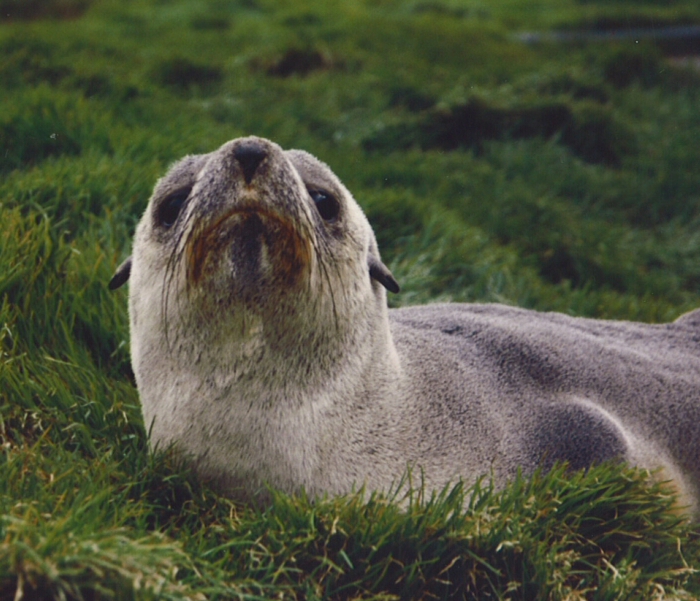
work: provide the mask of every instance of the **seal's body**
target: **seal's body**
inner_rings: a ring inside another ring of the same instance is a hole
[[[234,498],[253,499],[268,485],[290,492],[342,493],[365,484],[369,490],[388,490],[410,465],[421,471],[427,490],[490,473],[500,485],[522,468],[524,473],[565,460],[575,469],[615,458],[655,470],[674,480],[686,503],[696,510],[700,493],[700,310],[667,325],[591,320],[494,305],[443,304],[387,311],[385,289],[396,292],[399,286],[381,261],[372,229],[352,196],[327,166],[303,151],[285,151],[268,140],[251,137],[231,141],[210,154],[185,157],[159,182],[136,232],[133,256],[120,267],[111,284],[115,288],[131,277],[130,306],[132,362],[151,443],[161,448],[173,445],[190,459],[198,472]]]

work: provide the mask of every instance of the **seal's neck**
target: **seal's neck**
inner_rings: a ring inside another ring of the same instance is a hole
[[[328,311],[325,316],[283,306],[277,311],[266,314],[240,311],[229,315],[214,327],[198,327],[194,324],[188,327],[169,328],[171,333],[168,339],[161,335],[159,345],[163,352],[158,353],[166,363],[164,371],[171,373],[188,373],[188,378],[205,382],[229,398],[244,397],[250,400],[255,396],[271,401],[274,396],[303,399],[313,396],[315,391],[326,391],[339,381],[346,393],[371,373],[380,376],[395,371],[398,361],[390,331],[386,306],[378,304],[349,315],[341,315]]]
[[[177,328],[188,335],[171,341],[166,353],[165,340],[161,338],[156,349],[152,338],[135,345],[134,365],[146,424],[153,444],[164,448],[174,442],[208,474],[217,479],[217,474],[235,473],[240,481],[220,484],[224,488],[254,488],[266,482],[290,492],[304,486],[312,495],[324,491],[343,492],[345,483],[337,480],[335,474],[359,469],[360,481],[373,470],[369,465],[345,465],[352,460],[341,449],[371,435],[367,444],[374,444],[372,435],[382,438],[375,444],[394,448],[393,434],[376,425],[404,423],[400,416],[406,405],[400,386],[401,370],[391,334],[386,307],[378,304],[375,312],[355,313],[354,318],[341,320],[338,327],[309,328],[308,316],[297,314],[298,324],[288,318],[277,324],[248,316],[244,328],[236,331],[219,328],[199,329],[208,335],[195,340],[192,330]]]

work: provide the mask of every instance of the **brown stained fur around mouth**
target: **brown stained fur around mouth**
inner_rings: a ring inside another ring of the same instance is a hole
[[[276,275],[284,285],[293,285],[311,263],[311,242],[291,221],[268,209],[260,207],[239,207],[222,215],[199,232],[195,232],[190,238],[185,252],[187,259],[187,282],[196,286],[201,280],[209,257],[221,250],[225,246],[231,242],[227,239],[222,241],[220,234],[228,221],[237,216],[250,217],[256,216],[261,219],[266,230],[277,229],[275,244],[268,247],[273,258]]]

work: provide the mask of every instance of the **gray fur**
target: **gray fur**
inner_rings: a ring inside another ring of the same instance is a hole
[[[700,310],[664,325],[582,319],[497,305],[439,304],[387,311],[385,288],[399,287],[380,259],[373,232],[354,199],[328,167],[303,151],[285,151],[268,141],[253,137],[231,141],[213,153],[183,159],[159,182],[135,236],[130,289],[132,360],[145,418],[155,446],[173,445],[191,460],[200,474],[237,499],[256,498],[267,484],[292,493],[305,488],[311,495],[343,493],[364,484],[371,490],[387,490],[409,465],[422,470],[429,491],[461,478],[468,482],[490,473],[500,486],[522,468],[526,473],[562,460],[579,469],[611,458],[662,471],[662,477],[673,479],[685,503],[696,512],[700,490]],[[192,188],[178,221],[167,230],[158,225],[164,201]],[[324,190],[340,201],[338,218],[326,222],[319,216],[309,191]],[[245,171],[234,157],[264,152]],[[277,252],[286,243],[294,256]]]

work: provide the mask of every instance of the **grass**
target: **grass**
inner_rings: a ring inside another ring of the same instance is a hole
[[[696,526],[683,520],[667,487],[645,473],[606,465],[575,475],[556,469],[494,492],[486,479],[467,491],[460,485],[427,499],[417,491],[411,499],[355,495],[312,502],[277,494],[266,510],[237,506],[218,496],[164,454],[149,455],[128,355],[126,296],[107,292],[106,283],[123,256],[153,184],[170,162],[188,153],[209,151],[232,137],[254,133],[320,155],[352,190],[375,227],[384,257],[403,286],[393,305],[445,300],[495,301],[580,315],[664,322],[700,305],[700,104],[700,75],[666,60],[682,52],[697,52],[692,43],[522,44],[515,34],[532,31],[698,24],[700,13],[694,2],[463,0],[350,0],[336,6],[316,0],[130,0],[31,0],[0,0],[0,213],[0,600],[23,599],[532,599],[700,599],[700,543]]]

